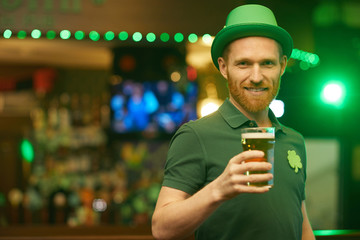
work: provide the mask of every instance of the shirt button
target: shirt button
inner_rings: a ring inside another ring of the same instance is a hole
[[[251,121],[249,124],[250,127],[254,127],[255,126],[254,122]]]

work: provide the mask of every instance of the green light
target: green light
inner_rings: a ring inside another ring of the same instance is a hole
[[[32,162],[34,158],[34,150],[32,145],[29,140],[24,139],[21,143],[20,146],[21,156],[28,162]]]
[[[21,39],[25,39],[27,34],[25,31],[19,31],[17,35],[18,38]]]
[[[317,236],[327,236],[336,235],[337,232],[333,230],[314,230],[314,232],[316,235]]]
[[[309,60],[312,54],[310,53],[306,53],[304,59],[306,62],[310,62],[310,60]]]
[[[299,59],[301,54],[301,52],[297,49],[293,49],[292,54],[291,52],[291,57],[289,58],[298,59]]]
[[[306,55],[307,53],[303,51],[300,52],[300,57],[299,58],[301,61],[305,61],[306,59]]]
[[[204,34],[202,37],[202,41],[206,44],[211,44],[212,42],[212,36],[209,34]]]
[[[76,40],[81,40],[85,38],[85,33],[82,31],[76,31],[74,34],[74,36]]]
[[[346,235],[355,233],[359,233],[359,230],[315,230],[313,231],[316,237],[317,236],[329,236],[342,235]]]
[[[9,39],[12,35],[12,31],[8,29],[4,31],[3,36],[4,38]]]
[[[184,39],[184,37],[182,33],[176,33],[174,36],[174,40],[179,43],[183,41]]]
[[[89,34],[89,38],[94,41],[98,41],[100,38],[100,34],[99,33],[95,31],[91,31]]]
[[[308,70],[310,68],[310,64],[309,63],[305,61],[301,61],[299,64],[300,69],[304,70]]]
[[[150,42],[154,42],[156,39],[156,35],[153,33],[148,33],[146,36],[147,41]]]
[[[316,65],[319,64],[320,59],[318,55],[314,54],[313,54],[309,57],[309,61],[312,65]]]
[[[142,34],[139,32],[135,32],[132,37],[133,39],[133,41],[138,42],[142,40]]]
[[[54,39],[56,36],[56,32],[54,31],[49,31],[46,33],[46,37],[49,39]]]
[[[129,35],[128,34],[126,31],[121,31],[123,32],[120,32],[118,36],[121,41],[123,41],[127,40]]]
[[[300,63],[300,67],[302,70],[306,70],[310,68],[310,67],[314,67],[318,65],[320,60],[319,56],[316,54],[307,52],[297,49],[293,49],[290,58],[291,58],[302,61]]]
[[[321,94],[321,98],[323,102],[329,104],[339,107],[343,104],[345,96],[345,88],[343,84],[341,82],[337,81],[330,81],[332,82],[328,82],[324,87]]]
[[[71,32],[68,30],[62,30],[60,33],[60,38],[64,40],[69,39],[71,36]]]
[[[160,40],[164,42],[165,42],[169,41],[170,37],[168,33],[162,33],[160,36]]]
[[[109,31],[105,33],[104,38],[106,41],[110,41],[114,39],[115,37],[115,36],[114,32],[110,31]]]
[[[37,29],[34,29],[31,33],[31,37],[35,39],[39,39],[41,36],[41,31]]]
[[[192,33],[188,36],[188,38],[189,42],[193,43],[197,42],[198,38],[198,36],[196,34]]]

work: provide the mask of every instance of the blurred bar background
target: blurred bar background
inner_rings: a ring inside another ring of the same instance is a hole
[[[360,115],[359,111],[360,93],[359,69],[360,59],[360,2],[355,0],[252,1],[240,0],[215,1],[115,0],[0,0],[0,239],[35,238],[39,239],[51,236],[61,236],[65,239],[96,239],[98,235],[103,239],[151,239],[150,220],[161,184],[164,164],[170,139],[178,127],[185,122],[199,118],[217,109],[227,96],[226,83],[211,62],[210,48],[213,37],[223,27],[228,12],[236,6],[247,3],[258,3],[270,7],[277,17],[278,24],[289,32],[294,40],[294,50],[283,78],[280,93],[271,106],[281,122],[302,133],[305,137],[308,155],[307,198],[308,215],[318,239],[359,239],[360,219]]]

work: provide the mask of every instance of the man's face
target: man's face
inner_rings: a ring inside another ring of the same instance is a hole
[[[256,113],[265,110],[276,96],[279,90],[280,80],[282,74],[284,73],[287,59],[286,56],[279,56],[280,52],[278,43],[274,40],[263,37],[247,37],[232,42],[229,46],[226,58],[219,58],[219,69],[223,76],[228,80],[230,95],[230,100],[234,101],[239,109],[251,113]]]

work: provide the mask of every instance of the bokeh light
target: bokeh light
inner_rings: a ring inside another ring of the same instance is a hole
[[[188,38],[189,42],[193,43],[197,42],[198,38],[198,36],[196,34],[192,33],[188,36]]]
[[[3,33],[3,37],[7,39],[9,39],[12,35],[12,31],[8,29],[6,29]]]
[[[28,162],[32,162],[34,159],[34,150],[33,146],[29,140],[25,139],[21,142],[20,147],[21,155],[25,161],[26,160]]]
[[[133,41],[138,42],[142,40],[142,34],[139,32],[135,32],[132,37],[133,39]]]
[[[110,31],[109,31],[105,33],[104,38],[106,41],[110,41],[114,39],[115,37],[115,36],[114,32]]]
[[[100,38],[100,34],[99,33],[95,31],[91,31],[89,34],[89,38],[93,41],[98,41]]]
[[[184,37],[182,33],[177,33],[174,35],[174,39],[176,43],[177,41],[179,43],[183,41],[184,39]]]
[[[64,40],[69,39],[71,36],[71,32],[68,30],[62,30],[60,33],[60,38]]]
[[[105,200],[103,199],[94,199],[92,203],[93,210],[97,212],[104,212],[107,208],[107,204]]]
[[[53,38],[54,40],[56,36],[56,32],[52,30],[48,31],[46,34],[46,38],[52,40]]]
[[[200,113],[201,117],[207,116],[208,115],[216,111],[220,106],[217,102],[213,101],[210,101],[206,103],[201,107]]]
[[[180,72],[176,71],[172,72],[170,77],[171,81],[176,82],[180,81],[181,77],[181,76]]]
[[[146,36],[146,40],[149,42],[154,42],[156,39],[156,35],[153,33],[148,33]]]
[[[22,30],[18,32],[17,37],[20,39],[25,39],[27,35],[28,34],[24,31]]]
[[[74,35],[75,39],[77,40],[81,40],[85,38],[85,33],[82,31],[76,31]]]
[[[41,36],[41,31],[37,29],[34,29],[31,33],[31,37],[35,39],[39,39]]]
[[[170,37],[168,33],[162,33],[160,36],[160,40],[163,42],[165,42],[169,41]]]
[[[270,107],[270,108],[273,112],[276,117],[279,118],[283,116],[285,111],[285,105],[283,101],[281,100],[276,100],[276,99],[272,101],[269,107]]]
[[[321,94],[321,98],[323,102],[329,104],[339,107],[343,104],[345,96],[345,88],[343,84],[339,81],[331,81],[324,86],[322,91]]]
[[[209,46],[211,45],[213,41],[213,37],[209,34],[204,34],[202,37],[202,39],[203,43]]]
[[[123,41],[127,40],[129,35],[128,34],[126,31],[121,31],[123,32],[120,32],[118,36],[121,41]]]

